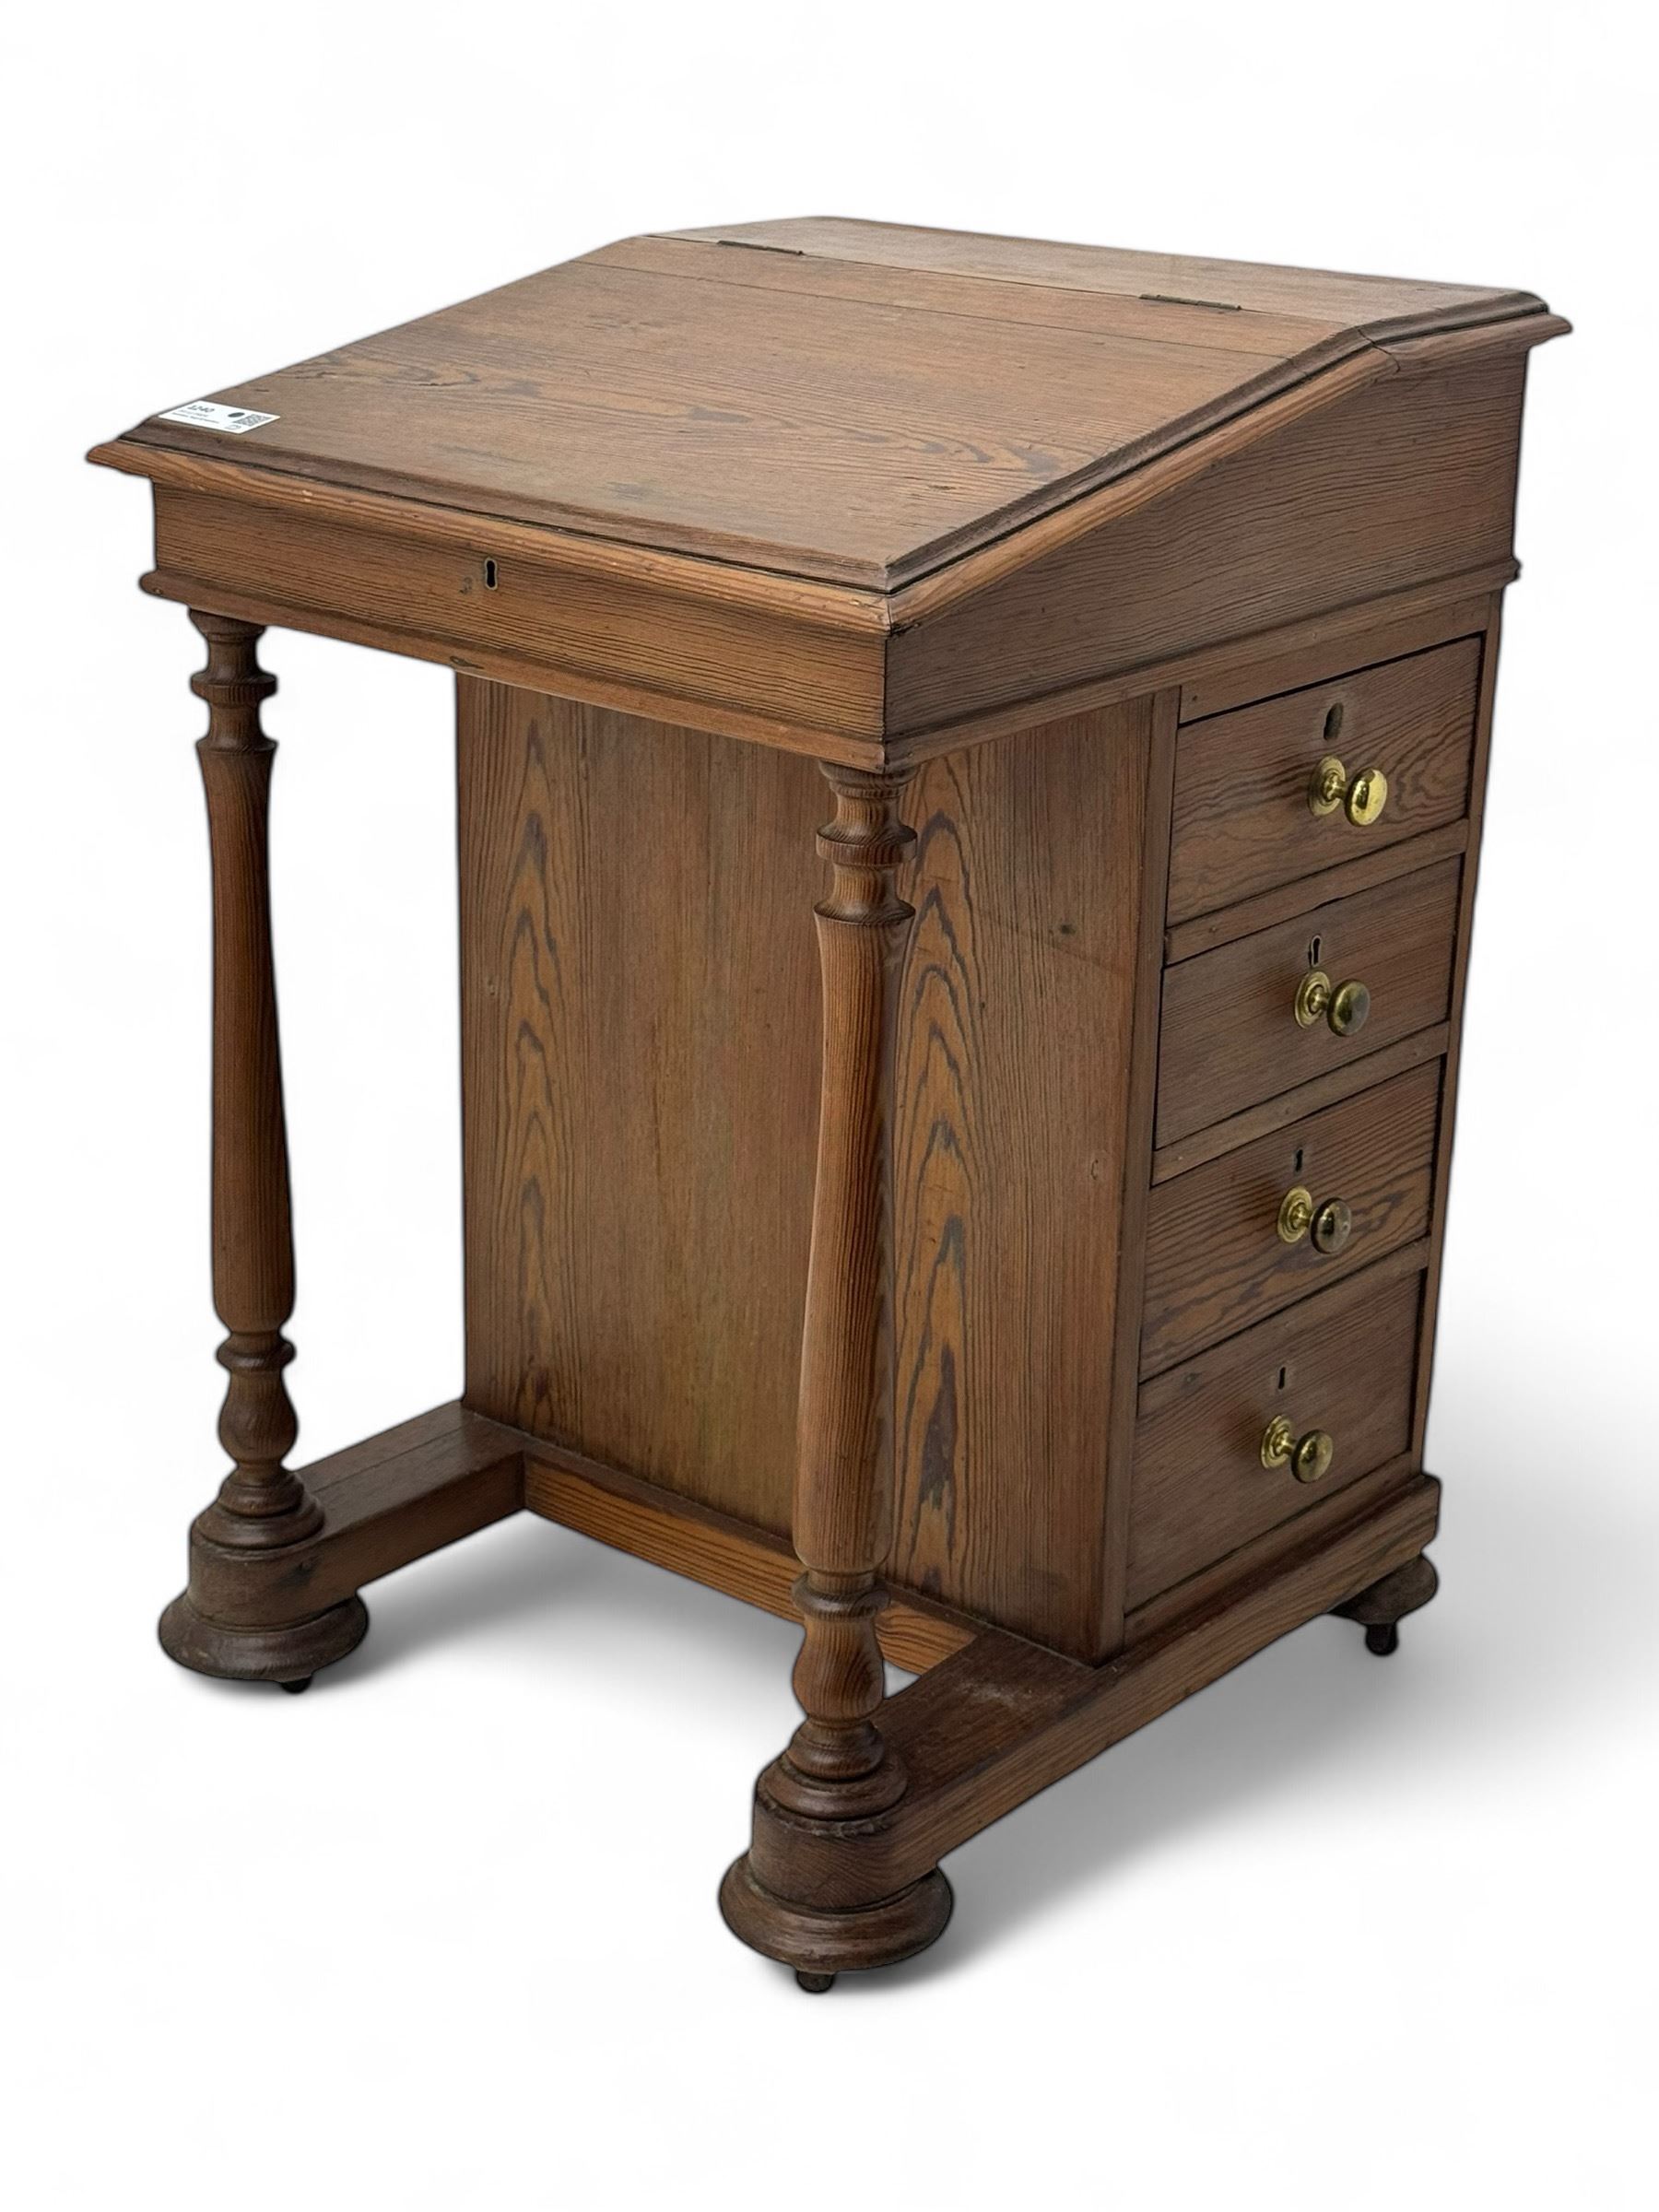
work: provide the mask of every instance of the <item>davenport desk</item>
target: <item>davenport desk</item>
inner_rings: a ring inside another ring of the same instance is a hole
[[[940,1859],[985,1825],[1293,1628],[1335,1611],[1382,1654],[1432,1591],[1438,1488],[1422,1458],[1472,903],[1528,349],[1568,327],[1526,294],[810,218],[635,239],[145,422],[91,456],[154,485],[157,596],[183,603],[201,634],[214,921],[213,1267],[230,1471],[191,1532],[188,1587],[162,1618],[164,1647],[187,1667],[298,1688],[363,1637],[367,1583],[523,1508],[802,1623],[798,1731],[757,1784],[751,1841],[721,1892],[734,1931],[814,1988],[928,1945],[950,1911]],[[457,673],[466,1323],[463,1398],[298,1472],[286,1372],[293,1264],[267,878],[266,624],[441,662]],[[886,1696],[883,1658],[919,1678]]]

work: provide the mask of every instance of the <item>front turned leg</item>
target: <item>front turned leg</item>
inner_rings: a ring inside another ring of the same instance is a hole
[[[1374,1655],[1390,1656],[1399,1648],[1398,1622],[1408,1614],[1427,1605],[1439,1588],[1437,1571],[1426,1556],[1420,1554],[1334,1609],[1334,1615],[1363,1625],[1367,1648]]]
[[[198,745],[209,819],[214,921],[212,1206],[214,1306],[229,1333],[217,1357],[229,1374],[218,1436],[233,1465],[191,1531],[189,1587],[161,1616],[159,1637],[170,1656],[197,1672],[303,1688],[316,1670],[351,1651],[367,1631],[367,1609],[356,1594],[317,1612],[305,1600],[323,1511],[286,1463],[299,1427],[283,1375],[294,1349],[282,1332],[295,1302],[289,1188],[269,910],[267,817],[274,744],[261,730],[260,707],[276,686],[256,659],[259,627],[195,611],[190,618],[207,642],[207,663],[191,687],[208,704],[208,730]]]
[[[864,772],[826,766],[836,814],[818,834],[818,851],[833,870],[830,893],[816,910],[823,992],[822,1091],[815,1201],[803,1344],[793,1538],[805,1571],[794,1588],[805,1631],[792,1682],[805,1717],[786,1749],[759,1779],[752,1849],[727,1872],[720,1900],[728,1925],[752,1947],[794,1968],[803,1989],[825,1991],[840,1970],[889,1964],[926,1947],[944,1930],[951,1891],[936,1867],[892,1898],[828,1896],[796,1872],[791,1840],[808,1830],[820,1844],[836,1826],[893,1817],[906,1791],[905,1771],[874,1723],[886,1688],[875,1622],[886,1596],[879,1577],[890,1547],[893,1511],[891,1090],[899,979],[913,910],[896,894],[895,875],[914,838],[896,810],[909,774]]]

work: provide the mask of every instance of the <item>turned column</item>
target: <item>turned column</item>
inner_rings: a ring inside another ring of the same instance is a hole
[[[897,805],[912,771],[872,773],[822,764],[836,806],[817,842],[832,873],[829,895],[815,908],[823,992],[823,1056],[816,1189],[803,1338],[793,1539],[805,1571],[794,1586],[805,1633],[792,1680],[804,1717],[785,1751],[759,1779],[754,1848],[729,1871],[721,1899],[729,1924],[752,1946],[795,1967],[804,1987],[825,1988],[840,1968],[889,1963],[934,1940],[949,1914],[949,1889],[936,1870],[897,1898],[834,1911],[790,1893],[789,1835],[793,1822],[863,1821],[895,1812],[905,1792],[905,1771],[876,1724],[886,1685],[877,1628],[893,1524],[892,1099],[898,991],[913,909],[899,895],[895,878],[915,836],[900,819]]]
[[[286,1463],[299,1429],[284,1374],[294,1349],[283,1332],[295,1302],[288,1171],[270,921],[267,821],[274,743],[261,728],[260,709],[276,685],[255,658],[259,627],[194,610],[190,618],[207,643],[207,665],[192,678],[192,688],[208,706],[208,729],[198,744],[208,816],[213,891],[212,1280],[215,1309],[229,1332],[217,1355],[229,1378],[218,1434],[232,1464],[213,1502],[193,1526],[191,1585],[161,1618],[161,1640],[171,1656],[200,1671],[303,1684],[316,1667],[353,1648],[367,1626],[366,1611],[355,1597],[319,1616],[273,1626],[238,1620],[237,1559],[305,1543],[323,1524],[322,1509]]]

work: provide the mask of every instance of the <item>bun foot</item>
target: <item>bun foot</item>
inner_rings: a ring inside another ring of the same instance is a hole
[[[301,1691],[322,1667],[335,1663],[356,1648],[367,1631],[370,1617],[360,1597],[354,1595],[303,1622],[274,1627],[240,1628],[206,1618],[196,1610],[187,1591],[165,1610],[159,1625],[160,1642],[170,1657],[187,1669],[224,1678],[276,1683],[290,1694]]]
[[[307,1676],[302,1678],[280,1681],[278,1686],[281,1690],[291,1695],[299,1695],[309,1688],[314,1677],[311,1676]]]
[[[1367,1650],[1375,1656],[1389,1656],[1398,1649],[1398,1622],[1429,1602],[1435,1594],[1439,1583],[1435,1569],[1425,1556],[1418,1555],[1334,1609],[1335,1615],[1363,1626]]]
[[[732,1931],[753,1948],[794,1970],[800,1988],[818,1994],[829,1989],[841,1971],[871,1969],[898,1962],[927,1947],[943,1931],[951,1912],[952,1896],[945,1877],[935,1868],[892,1897],[864,1906],[839,1910],[806,1905],[778,1897],[755,1879],[747,1856],[728,1870],[720,1893],[721,1911]]]

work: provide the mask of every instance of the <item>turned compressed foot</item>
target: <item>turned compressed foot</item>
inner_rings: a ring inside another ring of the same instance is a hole
[[[309,1619],[290,1624],[248,1628],[210,1619],[197,1611],[187,1591],[165,1609],[159,1625],[159,1641],[170,1657],[190,1670],[222,1678],[276,1683],[293,1694],[303,1690],[320,1669],[347,1655],[363,1639],[369,1625],[368,1610],[360,1597],[355,1595]]]
[[[797,1984],[802,1990],[809,1994],[824,1994],[833,1987],[838,1976],[833,1973],[797,1971],[794,1977]]]
[[[756,1878],[747,1853],[730,1867],[720,1890],[721,1912],[732,1932],[751,1947],[795,1971],[801,1987],[817,1993],[827,1989],[841,1971],[868,1970],[900,1962],[927,1947],[941,1935],[951,1915],[953,1898],[947,1879],[936,1868],[892,1897],[850,1910],[807,1906],[776,1895]]]
[[[1367,1651],[1379,1657],[1392,1655],[1399,1646],[1398,1621],[1430,1602],[1439,1586],[1436,1570],[1425,1556],[1419,1555],[1332,1610],[1335,1616],[1357,1622],[1364,1628]]]

